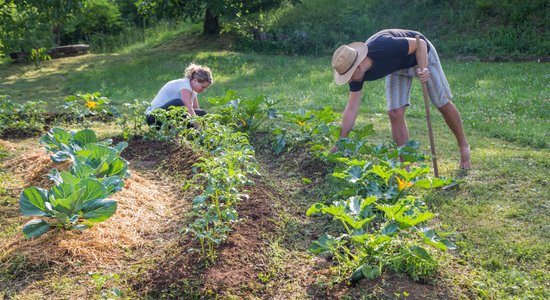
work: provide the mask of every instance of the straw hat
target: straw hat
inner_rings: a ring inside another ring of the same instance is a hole
[[[346,83],[350,80],[358,65],[366,56],[368,52],[368,46],[363,42],[355,42],[350,44],[341,46],[334,52],[332,60],[332,64],[334,76],[335,81],[337,85],[342,85]]]

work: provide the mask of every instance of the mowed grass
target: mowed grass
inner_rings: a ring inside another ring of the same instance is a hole
[[[428,199],[443,226],[452,232],[460,249],[446,258],[449,269],[443,270],[449,280],[457,285],[457,289],[472,289],[483,298],[527,298],[542,299],[550,297],[550,208],[550,155],[550,70],[547,64],[531,63],[467,63],[444,60],[443,65],[455,96],[454,101],[461,112],[472,149],[473,170],[457,171],[458,155],[454,138],[434,108],[432,112],[440,173],[445,176],[464,180],[459,189],[433,192]],[[137,99],[149,101],[166,81],[180,77],[189,61],[206,65],[213,69],[215,84],[200,96],[202,107],[209,107],[206,98],[222,96],[229,88],[245,99],[263,95],[282,100],[279,110],[318,109],[326,105],[342,112],[347,101],[347,86],[339,87],[332,82],[329,57],[286,56],[264,55],[226,50],[233,40],[205,38],[193,36],[179,36],[150,47],[135,47],[130,51],[118,54],[87,55],[44,62],[37,71],[32,64],[6,63],[0,64],[0,94],[8,94],[15,101],[46,100],[52,110],[58,109],[66,96],[77,93],[99,91],[117,105]],[[376,134],[370,139],[374,142],[388,142],[391,138],[385,107],[384,81],[380,80],[365,84],[361,111],[357,123],[374,123]],[[412,104],[407,113],[411,138],[421,142],[425,153],[429,152],[420,83],[414,82],[412,94]]]
[[[165,82],[181,77],[186,66],[191,62],[207,65],[212,69],[216,83],[202,95],[202,105],[208,107],[205,98],[223,95],[227,89],[233,89],[242,97],[255,97],[260,94],[282,100],[281,109],[295,110],[301,107],[314,109],[327,105],[339,110],[344,108],[347,96],[346,87],[338,87],[332,81],[329,57],[280,56],[233,52],[225,49],[234,42],[229,39],[217,39],[192,36],[176,36],[152,46],[134,47],[120,54],[103,54],[74,57],[43,62],[40,69],[35,69],[32,64],[6,62],[0,65],[0,94],[8,94],[14,101],[47,100],[50,109],[58,109],[67,95],[98,91],[118,105],[136,99],[150,101]],[[546,148],[550,146],[550,72],[546,63],[495,63],[442,61],[455,97],[454,101],[461,111],[466,127],[485,132],[490,135],[532,146]],[[362,111],[369,113],[385,113],[385,96],[383,80],[365,84]],[[412,94],[412,105],[408,112],[408,116],[423,117],[424,111],[420,87],[415,83]]]

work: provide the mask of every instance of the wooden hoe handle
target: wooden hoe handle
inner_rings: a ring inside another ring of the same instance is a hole
[[[430,110],[430,103],[426,83],[422,81],[422,88],[424,100],[426,114],[426,118],[428,129],[430,145],[431,152],[434,172],[435,177],[439,177],[435,145],[431,121]],[[416,35],[416,50],[418,54],[416,55],[418,67],[422,70],[427,67],[426,57],[419,53],[421,48],[420,38],[419,35]]]

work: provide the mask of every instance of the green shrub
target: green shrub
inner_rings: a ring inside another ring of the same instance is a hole
[[[89,0],[86,1],[83,9],[79,16],[73,19],[70,23],[65,26],[63,37],[63,42],[68,44],[82,42],[89,42],[90,38],[92,34],[114,34],[122,29],[122,21],[120,11],[116,5],[107,0]]]
[[[445,1],[421,0],[412,2],[404,0],[392,1],[373,0],[369,1],[354,0],[350,1],[304,0],[296,6],[287,6],[267,16],[255,15],[230,26],[226,30],[236,33],[241,39],[240,47],[262,51],[298,54],[330,54],[339,45],[355,41],[364,41],[373,33],[386,28],[403,28],[421,31],[446,55],[480,55],[484,56],[531,55],[550,55],[550,36],[546,28],[549,21],[548,1],[538,0],[524,2],[512,1],[483,0]]]
[[[39,12],[35,10],[24,10],[11,3],[10,4],[2,2],[0,9],[0,52],[7,56],[11,53],[25,52],[30,55],[31,49],[44,47],[48,48],[53,46],[53,35],[50,26],[43,23],[39,16]]]

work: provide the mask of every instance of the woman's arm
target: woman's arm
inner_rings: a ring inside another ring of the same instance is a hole
[[[192,92],[186,89],[182,89],[180,92],[181,98],[184,105],[187,109],[188,113],[192,116],[195,116],[196,114],[194,110],[194,104]]]
[[[195,96],[193,103],[193,108],[196,109],[200,109],[199,103],[198,100],[198,96],[199,95]]]

